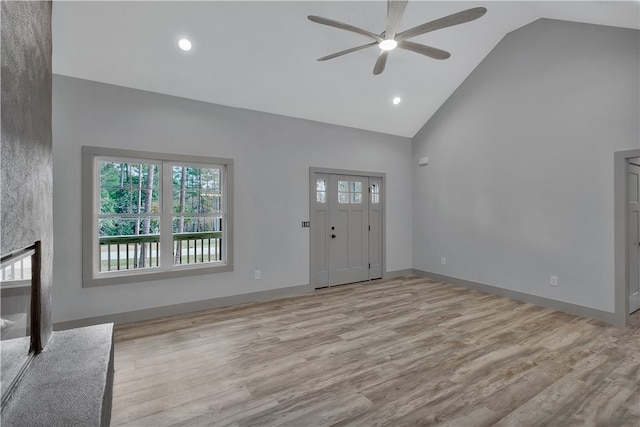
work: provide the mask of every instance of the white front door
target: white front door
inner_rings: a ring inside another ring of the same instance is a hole
[[[629,295],[629,313],[633,313],[640,308],[640,166],[630,163],[628,171],[628,235],[627,239],[628,243],[628,259]]]
[[[329,279],[331,285],[336,285],[361,281],[369,280],[369,246],[368,177],[359,176],[331,175],[330,180],[329,203],[330,207],[329,228],[330,237],[328,246],[329,252]]]
[[[383,178],[315,172],[311,174],[310,251],[311,283],[316,287],[330,286],[381,278],[383,273]]]

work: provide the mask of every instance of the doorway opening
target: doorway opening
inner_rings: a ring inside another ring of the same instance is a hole
[[[627,217],[627,258],[628,304],[629,304],[628,313],[634,313],[640,309],[640,157],[628,159],[627,170],[627,202],[628,206]]]
[[[614,153],[614,196],[615,276],[615,324],[626,325],[630,314],[640,309],[640,214],[639,210],[640,202],[640,150],[628,150]]]
[[[310,168],[310,283],[316,288],[366,281],[383,277],[385,256],[384,249],[385,174],[368,172],[314,168]]]

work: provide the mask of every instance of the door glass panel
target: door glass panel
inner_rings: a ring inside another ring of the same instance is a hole
[[[380,203],[380,186],[378,183],[374,183],[371,188],[371,203],[376,204]]]
[[[628,178],[628,200],[631,202],[635,202],[640,201],[640,176],[630,171]]]
[[[338,203],[345,204],[346,204],[350,203],[349,198],[349,181],[338,181]]]
[[[348,204],[360,204],[363,202],[362,195],[362,182],[358,181],[338,181],[338,202]]]
[[[326,203],[326,180],[324,179],[317,179],[316,187],[317,199],[316,197],[317,203]]]

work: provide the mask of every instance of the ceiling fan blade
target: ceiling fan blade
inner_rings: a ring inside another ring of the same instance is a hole
[[[373,74],[376,75],[380,74],[384,71],[388,55],[388,51],[380,50],[380,53],[378,57],[374,67]]]
[[[476,7],[459,12],[425,23],[402,32],[397,35],[396,40],[399,42],[418,35],[444,28],[472,21],[481,17],[487,12],[487,9],[483,7]]]
[[[354,26],[330,19],[313,15],[309,15],[307,18],[313,22],[341,29],[363,35],[372,39],[378,42],[383,40],[380,36],[369,31]]]
[[[396,35],[398,29],[406,7],[408,0],[388,0],[387,7],[387,23],[385,33],[385,39],[394,39]]]
[[[355,47],[334,53],[317,59],[317,61],[323,61],[335,58],[346,54],[360,50],[361,50],[368,47],[375,46],[379,43],[375,42],[372,42],[374,43],[371,43]]]
[[[449,52],[432,47],[417,43],[405,40],[398,43],[398,48],[400,48],[421,54],[435,59],[442,60],[449,58],[451,55]]]

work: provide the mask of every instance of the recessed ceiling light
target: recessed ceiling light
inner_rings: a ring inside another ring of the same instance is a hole
[[[392,102],[394,105],[398,105],[401,101],[401,98],[399,97],[395,97],[392,101]]]
[[[192,46],[191,42],[187,39],[182,38],[184,39],[179,40],[178,45],[180,49],[184,51],[188,51],[190,50]]]
[[[387,39],[379,43],[379,47],[381,50],[388,51],[393,49],[397,46],[397,42],[396,41],[391,39]]]

